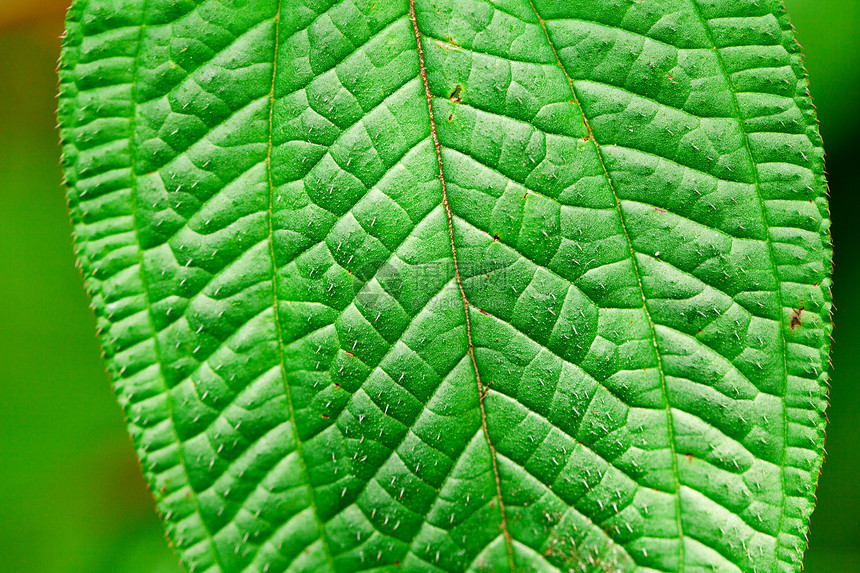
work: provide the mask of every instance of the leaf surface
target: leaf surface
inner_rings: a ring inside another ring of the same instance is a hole
[[[142,464],[173,543],[190,571],[487,571],[798,572],[822,456],[830,327],[830,246],[823,153],[800,55],[781,2],[769,0],[76,0],[70,12],[61,66],[60,123],[78,255],[94,305],[107,362]]]

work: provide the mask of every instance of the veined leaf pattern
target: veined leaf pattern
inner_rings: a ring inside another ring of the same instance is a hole
[[[798,48],[781,2],[766,0],[76,0],[70,11],[61,65],[60,124],[77,252],[96,313],[107,363],[146,476],[172,540],[189,571],[395,571],[798,572],[822,457],[830,327],[830,242],[822,148]]]

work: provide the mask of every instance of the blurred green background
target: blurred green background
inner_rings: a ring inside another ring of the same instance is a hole
[[[59,153],[55,123],[56,64],[66,0],[0,0],[0,297],[0,571],[13,573],[164,573],[180,571],[165,541],[100,360],[93,319],[72,254],[70,225],[60,184]],[[849,294],[860,288],[859,225],[852,220],[860,204],[860,165],[856,136],[860,128],[860,4],[857,0],[786,0],[804,50],[828,155],[836,252],[834,297],[837,306],[827,459],[820,482],[817,509],[813,517],[805,570],[812,573],[860,573],[860,457],[854,441],[860,422],[860,410],[853,385],[860,371],[860,336],[860,301]]]

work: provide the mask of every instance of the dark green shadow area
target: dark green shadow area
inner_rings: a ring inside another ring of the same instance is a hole
[[[834,274],[835,329],[832,356],[833,365],[826,445],[827,456],[819,483],[817,508],[812,518],[809,549],[805,560],[806,570],[811,573],[860,573],[860,522],[856,517],[860,512],[860,456],[857,449],[857,438],[860,425],[860,404],[857,383],[860,377],[860,302],[856,295],[860,285],[860,163],[857,159],[857,134],[860,129],[860,55],[860,4],[854,0],[785,0],[805,55],[804,59],[811,76],[811,90],[819,115],[827,156],[831,198],[832,230],[835,247]]]

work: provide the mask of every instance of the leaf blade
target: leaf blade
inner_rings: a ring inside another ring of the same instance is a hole
[[[359,570],[397,561],[414,570],[597,569],[681,571],[712,563],[726,570],[797,570],[820,459],[829,329],[829,253],[820,144],[803,72],[784,12],[777,4],[676,2],[673,11],[597,2],[573,6],[555,2],[336,4],[317,14],[289,3],[253,2],[246,7],[136,2],[138,13],[93,0],[73,6],[62,68],[61,119],[73,218],[108,357],[141,459],[172,536],[192,570]],[[130,101],[133,113],[88,111],[88,101]],[[125,122],[126,138],[98,130],[109,121]],[[109,56],[133,60],[132,80]],[[129,57],[126,34],[137,32],[139,53]],[[765,488],[782,482],[781,503]],[[780,86],[793,76],[797,92]]]

